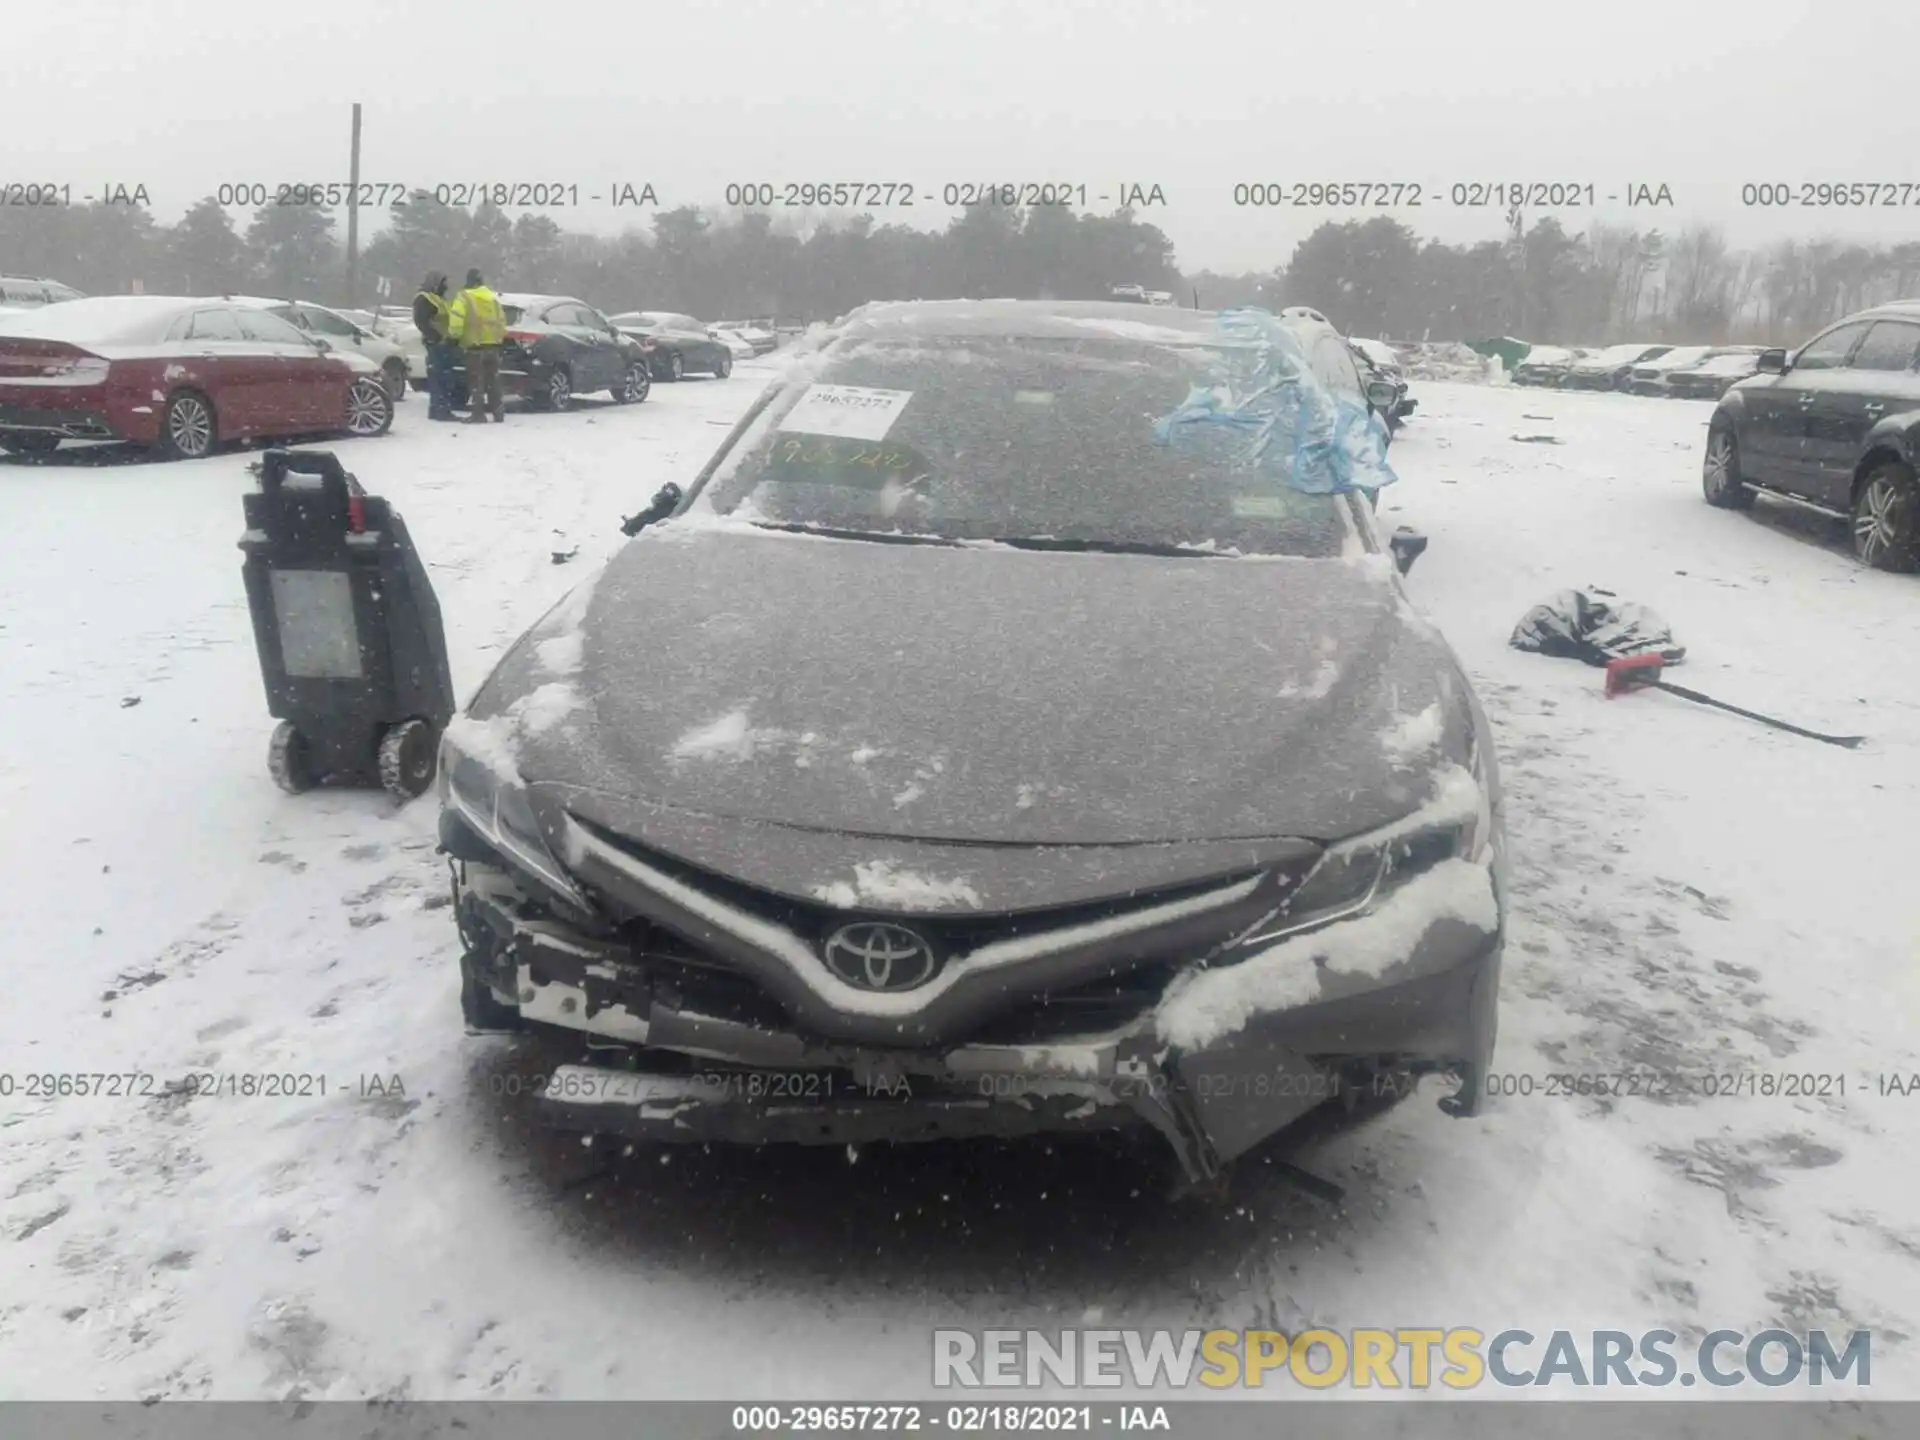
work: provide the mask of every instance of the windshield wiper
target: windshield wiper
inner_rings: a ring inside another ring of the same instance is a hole
[[[945,537],[915,533],[874,531],[823,526],[799,522],[781,522],[751,519],[748,523],[758,528],[833,538],[884,543],[928,545],[958,548],[963,542]]]
[[[1232,558],[1224,552],[1167,542],[1142,542],[1044,537],[994,537],[994,543],[1030,550],[1173,557]]]
[[[861,530],[796,522],[753,520],[746,522],[759,528],[831,538],[899,544],[928,545],[955,548],[987,544],[1027,550],[1203,558],[1232,558],[1228,552],[1172,543],[1042,537],[983,537],[964,539],[910,532]]]

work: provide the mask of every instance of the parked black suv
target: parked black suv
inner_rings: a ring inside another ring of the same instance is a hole
[[[538,409],[563,410],[570,406],[574,394],[605,391],[624,404],[646,400],[651,382],[646,353],[596,310],[573,297],[501,293],[500,298],[508,333],[501,357],[502,391],[524,398]],[[464,373],[456,373],[455,403],[464,403]]]
[[[1708,503],[1725,508],[1746,508],[1761,490],[1850,520],[1855,555],[1875,568],[1908,572],[1920,567],[1920,482],[1916,481],[1916,448],[1920,446],[1920,301],[1903,301],[1860,312],[1826,329],[1796,351],[1767,350],[1758,357],[1759,373],[1734,385],[1720,401],[1711,420],[1702,484]]]

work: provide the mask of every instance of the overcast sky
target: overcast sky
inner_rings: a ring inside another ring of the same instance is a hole
[[[239,0],[11,0],[4,24],[0,180],[69,183],[77,197],[111,183],[146,185],[157,217],[169,221],[220,184],[346,179],[350,102],[364,102],[363,181],[413,185],[474,180],[577,183],[584,198],[617,182],[652,183],[663,206],[719,202],[729,181],[909,181],[921,197],[951,181],[1059,181],[1112,195],[1121,184],[1160,185],[1168,203],[1145,213],[1172,237],[1185,269],[1273,267],[1327,212],[1235,208],[1232,187],[1245,181],[1404,181],[1428,187],[1422,208],[1392,211],[1424,234],[1455,241],[1499,235],[1501,211],[1438,204],[1456,181],[1554,181],[1596,185],[1599,210],[1566,213],[1567,223],[1722,224],[1736,244],[1821,233],[1920,239],[1920,8],[1906,0],[1614,0],[1576,5],[1562,0],[1350,0],[1313,6],[1274,0],[727,0],[723,3],[384,0],[335,6]],[[1905,182],[1907,209],[1743,209],[1743,182]],[[550,212],[569,228],[613,230],[630,218],[601,204]],[[1628,185],[1670,186],[1672,209],[1626,209]],[[937,225],[952,212],[921,200],[888,218]]]

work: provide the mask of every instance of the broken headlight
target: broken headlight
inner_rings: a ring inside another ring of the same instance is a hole
[[[1491,817],[1476,755],[1473,770],[1457,766],[1443,782],[1438,796],[1421,812],[1377,830],[1330,846],[1279,908],[1233,941],[1231,948],[1268,943],[1366,913],[1401,885],[1450,858],[1482,863],[1488,860],[1492,837]]]
[[[478,837],[515,867],[575,907],[591,915],[592,906],[555,859],[517,772],[503,771],[503,760],[491,762],[460,748],[451,729],[442,741],[439,769],[440,798]]]

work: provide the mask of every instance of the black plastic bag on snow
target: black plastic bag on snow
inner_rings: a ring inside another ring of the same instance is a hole
[[[1666,620],[1644,605],[1619,599],[1610,591],[1592,587],[1560,592],[1528,612],[1517,625],[1509,641],[1514,648],[1551,656],[1575,658],[1595,667],[1604,667],[1609,660],[1657,652],[1669,665],[1683,660],[1686,648],[1676,644]]]

